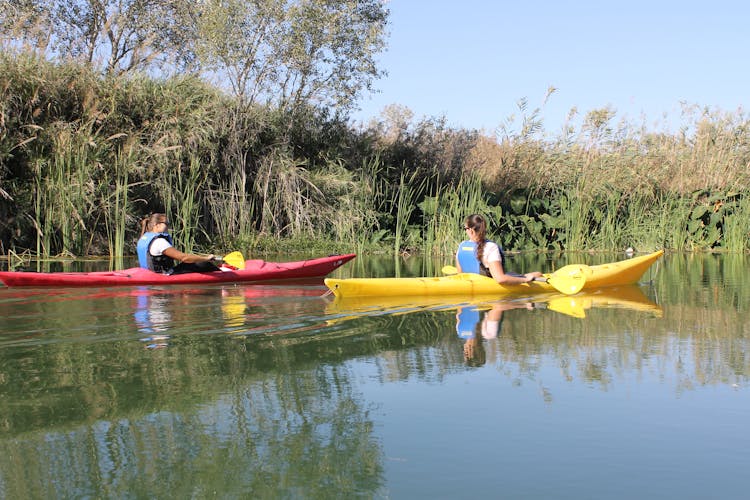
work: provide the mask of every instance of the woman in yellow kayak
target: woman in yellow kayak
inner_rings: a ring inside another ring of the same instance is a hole
[[[456,266],[459,272],[476,273],[491,277],[502,285],[527,283],[543,276],[541,272],[534,272],[521,274],[506,272],[505,267],[505,259],[503,251],[496,243],[486,239],[486,233],[487,229],[485,220],[481,215],[473,214],[465,218],[464,229],[469,239],[464,241],[460,244],[456,254]]]
[[[169,221],[164,213],[154,213],[141,221],[141,236],[137,244],[137,251],[140,267],[164,274],[180,274],[196,272],[205,272],[218,271],[219,269],[213,262],[215,255],[201,256],[182,252],[174,248],[172,238],[169,232]],[[175,266],[175,261],[181,262]]]

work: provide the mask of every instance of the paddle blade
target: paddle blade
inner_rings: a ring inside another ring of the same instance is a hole
[[[229,265],[239,270],[245,269],[245,261],[244,257],[242,253],[238,251],[235,251],[228,254],[223,257],[223,261]]]
[[[457,269],[455,266],[449,265],[445,265],[447,266],[443,266],[441,270],[444,275],[454,275],[458,273]]]
[[[581,266],[565,266],[565,267],[546,277],[546,281],[559,292],[568,295],[576,294],[583,288],[586,282],[586,277]]]

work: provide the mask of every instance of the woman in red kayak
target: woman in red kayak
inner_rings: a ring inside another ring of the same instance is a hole
[[[534,272],[523,274],[505,272],[505,259],[503,251],[496,243],[486,239],[487,228],[485,220],[481,215],[473,214],[466,218],[464,225],[464,229],[469,239],[462,242],[459,246],[456,256],[456,266],[459,272],[476,273],[491,277],[501,284],[514,284],[527,283],[543,276],[542,272]]]
[[[137,244],[137,251],[140,267],[164,274],[179,274],[195,272],[210,272],[220,270],[214,263],[215,255],[201,256],[182,252],[174,248],[172,238],[169,232],[169,221],[164,213],[155,213],[141,221],[141,236]],[[175,261],[181,262],[175,266]]]

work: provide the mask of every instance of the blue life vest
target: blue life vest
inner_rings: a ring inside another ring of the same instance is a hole
[[[475,241],[467,240],[460,243],[457,253],[457,259],[461,268],[461,271],[465,273],[470,273],[481,274],[480,269],[480,263],[476,256],[477,245]]]
[[[457,253],[457,259],[463,273],[472,273],[481,274],[487,276],[491,276],[489,270],[481,263],[477,257],[477,243],[470,240],[464,240],[459,246]],[[504,270],[505,262],[505,256],[502,248],[498,245],[502,265]]]
[[[171,236],[167,233],[145,232],[138,241],[137,246],[137,251],[140,267],[159,273],[169,273],[174,266],[174,260],[165,255],[157,256],[150,255],[149,249],[154,240],[158,238],[165,238],[172,246],[173,242]]]

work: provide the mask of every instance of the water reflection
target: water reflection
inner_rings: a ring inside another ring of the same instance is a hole
[[[567,297],[556,294],[500,300],[496,297],[423,300],[330,301],[319,284],[294,286],[184,287],[107,290],[0,290],[0,486],[0,498],[195,497],[323,497],[410,498],[429,494],[453,498],[486,496],[489,488],[508,497],[579,498],[587,491],[647,496],[653,487],[667,484],[658,496],[738,497],[747,465],[744,427],[749,408],[742,394],[750,385],[749,273],[739,260],[711,256],[694,265],[681,258],[667,259],[650,287],[626,287]],[[450,472],[478,463],[494,463],[498,467],[473,469],[469,484]],[[638,490],[622,470],[651,474]],[[473,439],[456,430],[456,422],[471,422]],[[695,484],[707,471],[722,482]],[[167,349],[143,349],[149,343],[166,343]]]
[[[167,347],[169,336],[167,332],[173,318],[167,308],[170,302],[170,297],[164,294],[158,294],[152,293],[150,289],[143,287],[136,290],[136,302],[134,314],[134,319],[139,331],[144,335],[140,340],[146,343],[145,347],[149,349],[157,349]]]
[[[171,337],[186,330],[193,331],[192,325],[216,324],[208,332],[220,332],[247,335],[261,332],[266,333],[276,329],[280,332],[291,331],[300,326],[299,318],[294,316],[302,303],[296,302],[291,298],[318,298],[322,293],[322,280],[305,280],[286,285],[227,286],[211,287],[169,287],[165,288],[137,287],[132,289],[108,291],[96,294],[96,299],[126,297],[133,297],[133,319],[140,335],[139,340],[149,349],[160,349],[168,346]],[[278,316],[279,322],[268,321]],[[283,308],[287,313],[279,313]]]
[[[501,311],[519,308],[531,310],[537,308],[546,309],[577,318],[586,318],[586,310],[594,308],[617,308],[650,313],[659,317],[662,313],[661,306],[646,296],[640,286],[633,285],[593,290],[570,296],[555,293],[539,294],[523,297],[515,297],[499,299],[495,296],[476,296],[468,298],[464,296],[410,297],[395,296],[391,297],[361,297],[337,298],[330,302],[326,310],[332,316],[331,323],[352,320],[365,316],[378,316],[388,314],[405,314],[428,310],[447,310],[466,309],[466,319],[463,323],[470,324],[470,316],[478,316],[478,310],[495,309],[494,315]],[[472,323],[479,323],[476,317]]]
[[[0,448],[14,452],[0,454],[0,498],[87,497],[238,497],[315,496],[377,494],[383,483],[383,456],[366,403],[352,386],[355,377],[340,361],[332,344],[333,362],[299,364],[295,359],[317,359],[317,347],[298,344],[285,348],[278,333],[300,331],[323,318],[322,285],[306,283],[293,286],[140,288],[109,290],[67,290],[58,294],[28,290],[2,290],[0,309],[6,319],[0,349]],[[31,339],[26,332],[35,325],[42,333]],[[56,338],[52,339],[47,323],[56,325]]]
[[[663,313],[662,307],[644,294],[641,287],[633,285],[588,291],[570,296],[557,296],[548,298],[545,302],[547,308],[553,311],[579,318],[586,318],[586,310],[594,308],[616,308],[649,313],[656,317],[661,317]]]
[[[346,496],[375,495],[383,485],[382,449],[373,434],[374,427],[365,404],[347,381],[353,378],[344,368],[322,367],[296,372],[294,377],[248,377],[227,393],[220,391],[179,404],[179,398],[162,398],[154,411],[147,406],[82,424],[0,440],[6,452],[0,455],[0,495],[4,498],[146,498],[202,498],[216,496],[225,498],[328,497],[334,492]]]
[[[504,312],[509,310],[522,308],[531,310],[534,306],[532,302],[505,301],[491,304],[487,310],[482,310],[476,305],[465,306],[459,307],[456,316],[456,330],[458,337],[464,341],[463,352],[466,363],[471,366],[480,366],[486,363],[486,355],[483,341],[497,338],[501,330]]]

